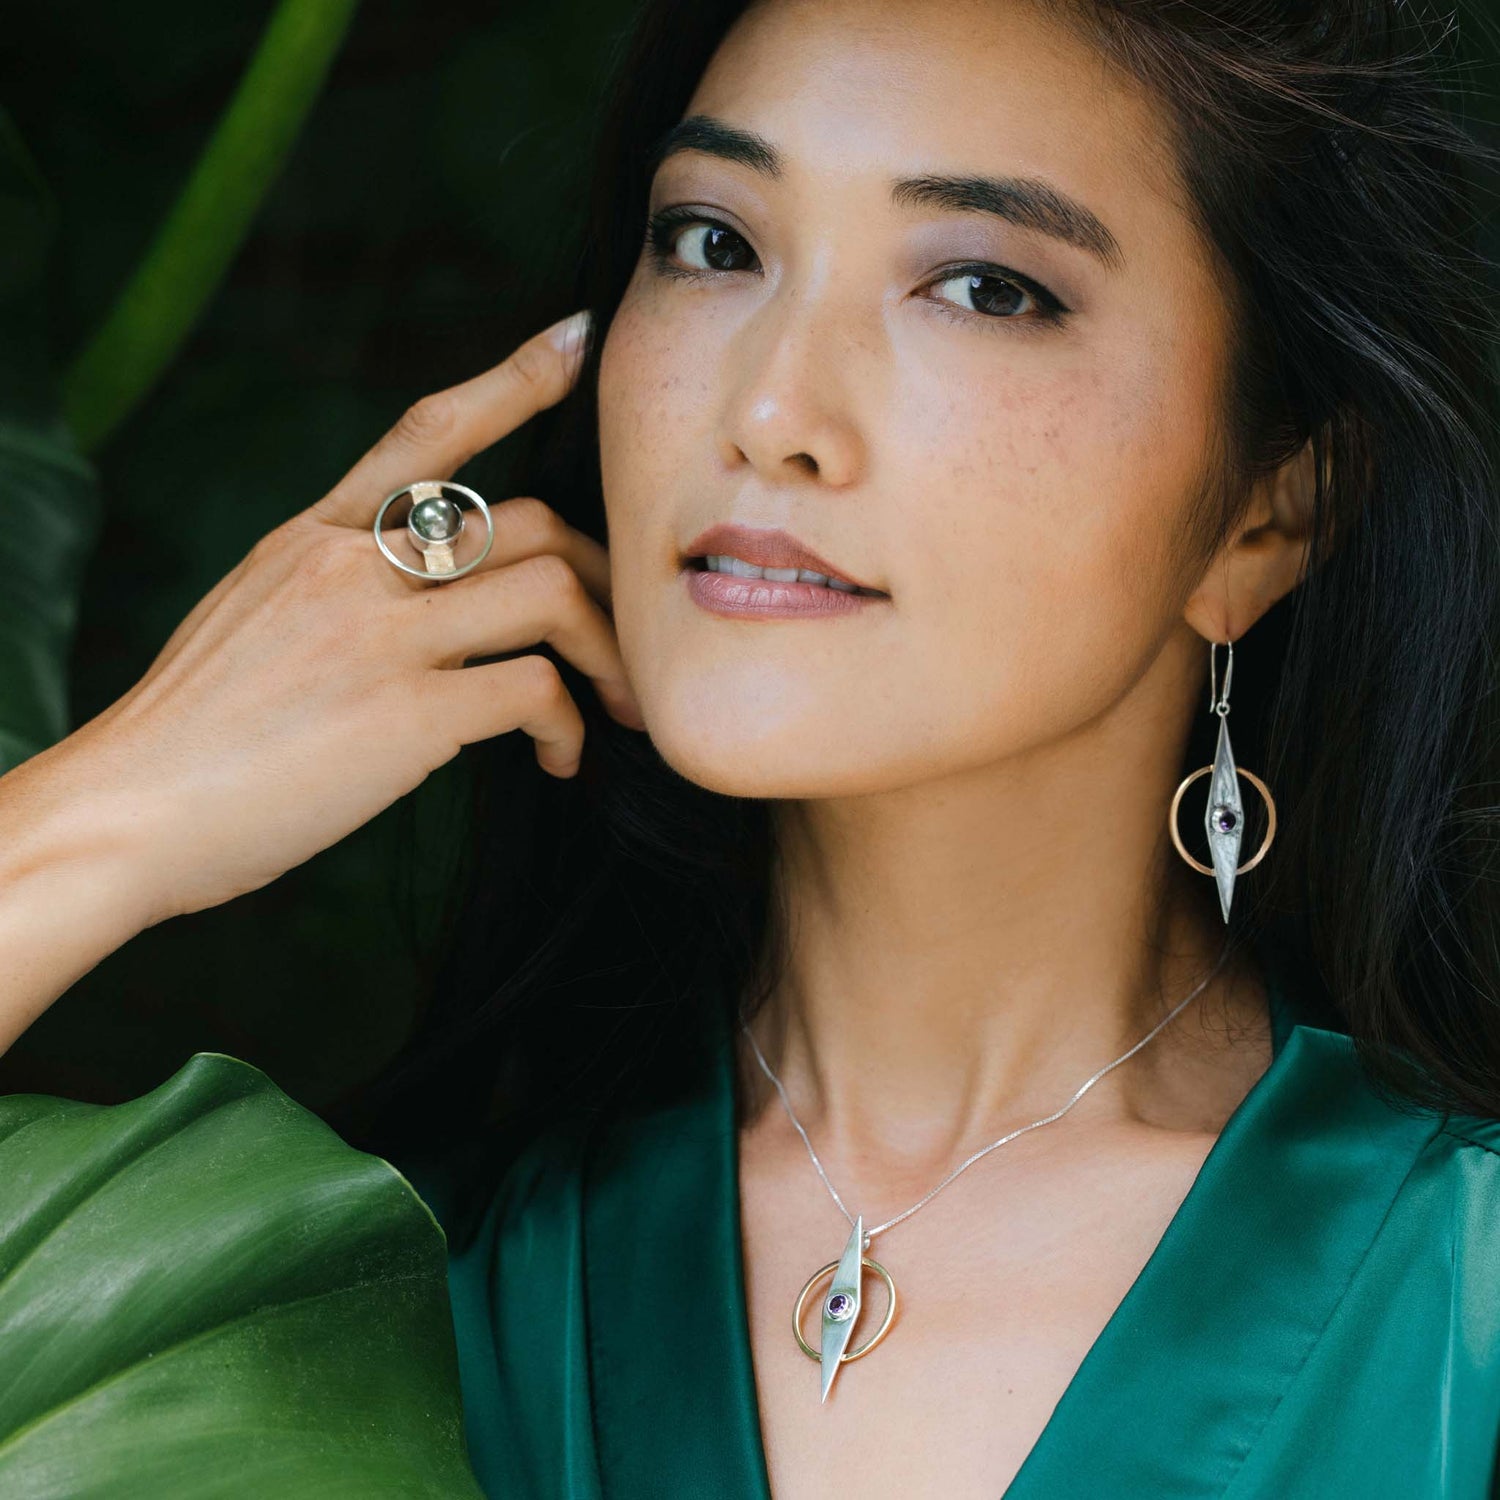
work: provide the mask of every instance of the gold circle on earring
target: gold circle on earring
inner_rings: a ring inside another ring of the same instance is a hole
[[[1184,860],[1199,872],[1208,875],[1216,875],[1216,870],[1193,857],[1184,845],[1178,827],[1178,812],[1181,801],[1188,787],[1201,776],[1210,774],[1215,767],[1207,765],[1190,774],[1178,787],[1173,799],[1169,813],[1169,828],[1176,848]],[[1246,872],[1259,864],[1270,847],[1275,834],[1277,821],[1275,801],[1265,784],[1255,773],[1236,765],[1237,774],[1248,779],[1260,793],[1266,805],[1268,820],[1266,832],[1260,848],[1248,862],[1237,867],[1235,875]]]
[[[862,1257],[861,1264],[873,1270],[884,1280],[889,1296],[889,1303],[879,1329],[861,1346],[846,1351],[840,1358],[841,1363],[855,1359],[869,1352],[884,1338],[893,1321],[897,1301],[895,1284],[889,1273],[881,1264],[869,1257]],[[822,1267],[809,1278],[799,1296],[794,1313],[794,1329],[799,1347],[811,1358],[821,1363],[821,1351],[810,1346],[803,1336],[802,1323],[806,1299],[816,1284],[826,1276],[830,1278],[841,1262],[835,1260]]]

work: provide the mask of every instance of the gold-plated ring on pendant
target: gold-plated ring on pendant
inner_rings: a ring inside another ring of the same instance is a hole
[[[840,1363],[856,1359],[869,1352],[884,1338],[894,1318],[897,1298],[894,1281],[886,1269],[878,1262],[868,1257],[861,1257],[861,1264],[877,1273],[883,1280],[888,1291],[889,1301],[884,1318],[878,1330],[858,1348],[848,1350],[840,1357]],[[809,1278],[798,1298],[794,1314],[794,1329],[799,1347],[810,1357],[821,1364],[821,1351],[807,1344],[802,1332],[802,1323],[806,1299],[816,1284],[825,1277],[831,1277],[841,1262],[835,1260],[822,1267]]]
[[[1175,846],[1184,860],[1200,873],[1212,876],[1217,872],[1191,855],[1184,845],[1178,829],[1178,812],[1181,801],[1188,787],[1201,776],[1212,774],[1214,766],[1207,765],[1190,774],[1178,787],[1169,812],[1169,827]],[[1246,872],[1259,864],[1270,847],[1275,834],[1277,822],[1275,802],[1265,783],[1254,773],[1237,764],[1236,772],[1250,781],[1259,792],[1265,802],[1268,820],[1266,832],[1261,847],[1248,862],[1237,867],[1235,875]]]

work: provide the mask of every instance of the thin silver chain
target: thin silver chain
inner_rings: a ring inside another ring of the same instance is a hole
[[[1198,985],[1143,1037],[1122,1055],[1093,1074],[1062,1108],[1051,1114],[1012,1131],[974,1153],[914,1205],[886,1222],[865,1232],[862,1249],[868,1249],[874,1236],[902,1221],[924,1206],[965,1169],[992,1151],[1027,1131],[1052,1122],[1064,1115],[1098,1080],[1127,1060],[1143,1047],[1192,1000],[1203,990],[1222,966],[1229,950],[1227,942],[1214,966]],[[775,1087],[788,1116],[801,1137],[814,1165],[828,1190],[852,1227],[855,1221],[828,1177],[806,1132],[796,1115],[780,1080],[767,1062],[747,1024],[741,1019],[740,1028],[748,1038],[763,1071]]]

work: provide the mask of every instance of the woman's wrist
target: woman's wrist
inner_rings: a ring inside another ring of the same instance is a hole
[[[109,796],[90,786],[85,767],[74,762],[64,742],[34,756],[0,778],[0,1053],[6,1050],[52,1002],[110,953],[161,917],[153,906],[149,856],[134,851],[133,817],[112,809]]]

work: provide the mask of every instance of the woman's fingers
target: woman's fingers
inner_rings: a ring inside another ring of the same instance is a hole
[[[442,667],[460,667],[466,658],[518,650],[546,641],[589,678],[612,714],[635,728],[643,727],[639,709],[631,692],[612,623],[567,560],[557,554],[544,552],[463,581],[468,586],[434,591],[413,603],[406,640],[423,661]]]
[[[585,309],[527,339],[499,364],[466,381],[428,395],[411,406],[393,426],[310,511],[325,522],[370,527],[381,501],[395,489],[417,480],[448,478],[473,456],[503,438],[541,410],[557,403],[572,387],[583,362],[581,342],[569,346],[568,332],[585,326],[589,315]]]
[[[419,404],[320,503],[296,513],[262,537],[184,619],[139,683],[68,738],[69,752],[55,758],[73,796],[93,796],[91,817],[110,825],[150,923],[228,900],[267,883],[408,794],[467,742],[519,729],[535,739],[537,760],[553,776],[571,776],[580,764],[586,722],[563,680],[562,661],[577,665],[618,722],[645,728],[627,682],[611,616],[607,550],[529,495],[492,506],[496,542],[482,566],[447,582],[425,582],[392,568],[377,546],[370,525],[384,495],[418,479],[442,477],[567,391],[577,362],[543,333],[494,370]],[[494,654],[511,658],[465,667],[466,660]]]
[[[541,554],[554,553],[568,563],[594,599],[607,610],[612,605],[610,561],[607,549],[597,540],[567,523],[549,504],[533,496],[509,498],[491,507],[496,537],[491,551],[472,576]],[[463,580],[454,580],[454,587],[462,586]],[[433,586],[421,585],[424,592]]]
[[[520,729],[535,741],[537,764],[559,778],[573,775],[581,759],[584,731],[583,719],[555,664],[540,654],[529,654],[501,662],[484,664],[455,671],[425,673],[420,680],[421,710],[443,726],[444,732],[452,737],[452,754],[462,745]]]

